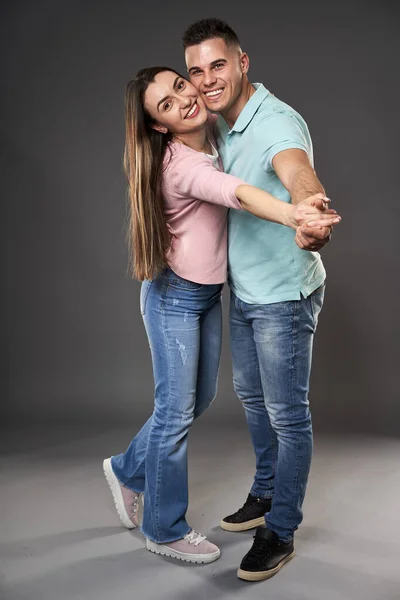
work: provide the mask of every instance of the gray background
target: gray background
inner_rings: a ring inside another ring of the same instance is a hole
[[[300,600],[399,600],[399,460],[400,452],[398,386],[398,201],[399,11],[391,1],[246,1],[234,6],[233,1],[171,4],[164,2],[3,1],[0,15],[1,107],[1,199],[2,333],[0,443],[0,597],[5,600],[129,600],[133,598],[173,600],[243,599]],[[124,137],[123,100],[126,83],[140,67],[162,63],[185,70],[179,39],[187,23],[205,16],[222,16],[236,29],[251,60],[251,75],[303,114],[311,128],[319,176],[344,219],[323,255],[328,273],[327,296],[318,331],[311,389],[316,445],[304,509],[305,519],[296,536],[296,559],[268,582],[248,585],[235,577],[238,564],[250,547],[253,531],[232,534],[217,527],[221,517],[241,507],[251,483],[255,462],[240,405],[232,389],[227,327],[218,399],[190,432],[188,522],[222,548],[221,561],[195,568],[147,553],[140,531],[129,532],[120,525],[100,466],[103,458],[122,451],[153,406],[150,356],[139,310],[139,285],[126,275],[128,259],[124,235],[126,211],[125,181],[121,165]]]
[[[327,295],[316,342],[311,392],[315,429],[322,432],[362,432],[388,434],[399,433],[398,353],[399,243],[398,239],[399,41],[399,12],[394,2],[362,1],[260,3],[256,1],[184,3],[118,1],[52,2],[10,2],[2,4],[0,50],[2,66],[1,127],[2,212],[1,231],[3,360],[2,365],[3,408],[2,423],[9,427],[23,423],[114,425],[139,422],[151,411],[152,385],[150,357],[139,310],[139,284],[128,279],[124,224],[126,216],[125,183],[121,162],[124,138],[123,101],[125,86],[139,68],[162,63],[184,71],[180,37],[186,25],[199,17],[218,16],[230,22],[251,58],[250,80],[261,82],[304,115],[314,140],[317,172],[343,219],[323,257],[328,273]],[[233,392],[226,327],[219,396],[206,418],[243,420],[242,410]]]

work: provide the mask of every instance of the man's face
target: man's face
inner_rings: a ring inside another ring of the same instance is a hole
[[[242,90],[243,78],[248,69],[248,58],[246,54],[241,52],[239,48],[234,46],[227,46],[224,40],[220,38],[215,38],[187,48],[185,54],[186,63],[191,81],[199,91],[208,109],[216,112],[227,113],[238,99]]]

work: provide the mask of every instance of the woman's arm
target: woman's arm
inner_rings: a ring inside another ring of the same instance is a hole
[[[232,175],[220,172],[205,155],[182,146],[177,148],[171,160],[170,165],[164,175],[164,182],[177,196],[185,199],[190,198],[224,206],[233,209],[244,209],[258,217],[294,228],[311,220],[316,221],[316,226],[321,224],[327,226],[338,223],[340,219],[334,210],[325,208],[329,200],[322,194],[317,194],[307,199],[295,206],[291,204],[280,200],[260,189],[247,184],[242,180]]]
[[[326,208],[330,200],[321,193],[316,194],[295,205],[279,200],[267,192],[255,187],[245,184],[240,184],[235,191],[235,195],[240,202],[243,209],[262,219],[285,225],[294,229],[301,225],[312,221],[316,227],[321,226],[329,227],[340,222],[341,218],[335,210]]]

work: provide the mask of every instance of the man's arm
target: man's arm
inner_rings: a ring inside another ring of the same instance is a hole
[[[279,178],[292,197],[292,204],[297,204],[307,198],[316,194],[321,193],[325,195],[325,191],[316,174],[309,160],[307,153],[299,149],[288,149],[276,154],[272,160],[272,165]],[[315,251],[320,249],[330,240],[332,227],[307,227],[305,224],[297,229],[295,241],[300,248]]]

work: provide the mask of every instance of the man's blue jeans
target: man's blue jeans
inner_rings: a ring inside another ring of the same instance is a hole
[[[125,453],[112,457],[111,462],[115,475],[123,485],[137,492],[144,492],[145,498],[142,533],[156,543],[167,543],[184,537],[191,529],[185,519],[188,503],[187,436],[192,422],[210,405],[216,394],[222,334],[221,295],[222,285],[201,285],[181,278],[167,268],[156,280],[143,282],[141,290],[141,310],[151,349],[155,387],[154,411],[152,415],[132,441]]]
[[[322,307],[325,288],[324,284],[305,299],[264,305],[246,304],[232,293],[230,308],[230,329],[235,391],[243,404],[256,457],[256,472],[251,491],[252,495],[264,498],[272,498],[272,509],[266,516],[266,526],[285,541],[290,540],[302,519],[302,505],[305,494],[313,447],[311,418],[308,397],[313,341],[319,314]]]

